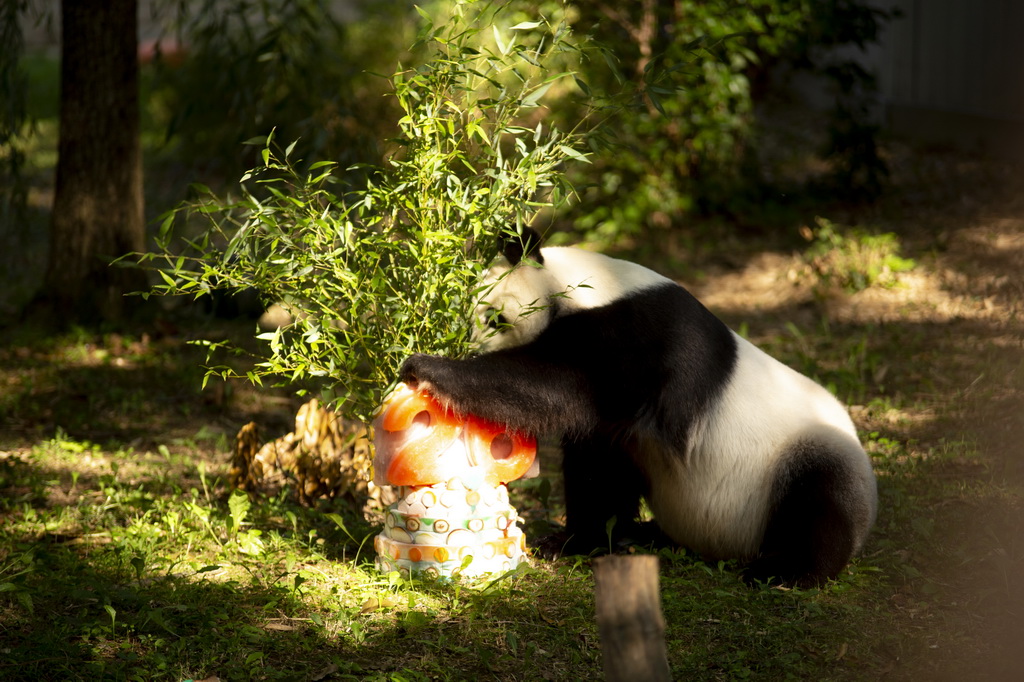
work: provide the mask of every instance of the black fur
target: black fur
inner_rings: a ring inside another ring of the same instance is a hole
[[[407,383],[428,382],[434,395],[458,412],[476,414],[519,430],[543,434],[561,433],[582,440],[600,430],[625,436],[639,424],[664,437],[674,448],[683,445],[692,420],[701,413],[727,382],[737,350],[731,332],[682,287],[669,282],[599,308],[570,313],[554,320],[537,339],[527,344],[461,360],[414,354],[401,367],[400,379]]]
[[[788,457],[780,463],[774,477],[771,493],[769,519],[758,557],[748,567],[745,578],[765,582],[773,579],[792,584],[812,585],[837,575],[848,562],[855,549],[856,541],[854,529],[867,523],[870,512],[852,492],[858,489],[847,462],[831,450],[815,443],[798,443],[790,449]]]
[[[530,258],[539,264],[543,264],[543,258],[540,251],[541,237],[537,232],[530,228],[524,228],[521,234],[510,230],[502,232],[499,236],[498,244],[499,250],[512,266],[518,265],[524,257]]]
[[[693,419],[704,413],[728,380],[735,359],[736,343],[730,331],[682,287],[668,282],[603,307],[571,313],[555,319],[537,339],[525,345],[459,360],[416,354],[406,360],[399,378],[412,385],[425,381],[433,395],[458,412],[475,414],[527,433],[561,434],[566,493],[567,553],[607,546],[606,523],[616,517],[616,535],[629,534],[647,484],[630,454],[639,435],[662,439],[665,448],[683,452]]]

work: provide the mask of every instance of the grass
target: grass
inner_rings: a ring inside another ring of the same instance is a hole
[[[112,451],[59,434],[24,453],[7,453],[4,458],[0,574],[5,596],[0,613],[5,655],[0,674],[11,679],[244,679],[312,679],[327,670],[337,679],[593,679],[600,676],[599,644],[593,622],[590,566],[586,560],[541,563],[490,583],[443,585],[407,581],[375,572],[364,538],[376,531],[349,513],[344,529],[327,518],[327,509],[304,509],[285,497],[253,503],[243,521],[215,472],[189,454],[166,446],[156,452]],[[827,590],[805,592],[747,588],[730,565],[709,566],[682,552],[664,551],[662,580],[672,665],[679,675],[705,679],[761,676],[766,679],[845,670],[864,653],[850,646],[873,569],[864,563]]]
[[[253,419],[271,436],[289,431],[299,401],[289,394],[231,382],[201,390],[203,351],[187,340],[248,335],[251,322],[227,322],[178,308],[145,328],[93,331],[77,329],[56,337],[13,327],[0,344],[0,671],[5,680],[138,679],[577,680],[601,677],[600,645],[594,621],[591,566],[587,558],[543,561],[492,582],[435,584],[379,574],[372,565],[372,537],[379,529],[339,501],[303,508],[286,492],[273,499],[238,497],[225,486],[232,438],[240,426]],[[1000,271],[1009,256],[1001,249],[994,264],[958,248],[945,257],[911,234],[904,240],[917,263],[911,287],[872,288],[822,303],[810,284],[786,285],[762,308],[756,295],[766,275],[779,281],[799,256],[762,262],[754,255],[725,271],[710,270],[695,289],[716,311],[766,350],[829,386],[850,405],[879,477],[880,513],[866,551],[838,580],[817,591],[749,588],[733,564],[708,564],[683,550],[660,550],[660,575],[670,663],[675,679],[916,679],[940,673],[970,677],[1012,667],[1000,653],[1014,632],[1024,556],[1021,482],[1012,469],[1019,456],[1019,409],[1023,366],[1012,339],[1019,317]],[[512,497],[534,539],[560,511],[556,461],[543,462],[544,478],[515,484]],[[971,273],[970,279],[947,275],[953,266]],[[1002,245],[999,235],[967,242]]]
[[[455,680],[477,677],[508,680],[595,679],[601,676],[589,559],[533,560],[533,566],[491,582],[435,584],[379,574],[372,565],[372,537],[378,531],[353,510],[325,501],[315,508],[300,507],[286,492],[274,499],[250,499],[225,487],[231,429],[250,419],[285,425],[295,405],[238,383],[211,397],[198,392],[201,372],[194,348],[171,336],[156,340],[143,334],[77,332],[58,338],[21,337],[3,348],[4,413],[16,428],[2,440],[0,459],[0,676],[11,679],[282,679]],[[917,558],[939,533],[934,522],[919,510],[949,496],[948,485],[929,482],[926,470],[952,458],[972,459],[971,443],[956,441],[925,450],[901,437],[902,399],[880,397],[865,344],[898,342],[867,327],[860,335],[823,329],[802,336],[785,329],[778,346],[789,349],[789,360],[840,386],[856,387],[878,397],[864,407],[858,421],[888,425],[863,435],[879,471],[882,515],[866,556],[821,591],[750,588],[741,581],[736,565],[708,564],[681,550],[661,550],[661,581],[671,667],[676,679],[859,679],[892,663],[894,650],[907,661],[929,652],[920,635],[900,625],[905,613],[891,609],[892,597],[913,584],[915,603],[930,604],[927,568]],[[514,487],[514,502],[533,527],[543,524],[550,501],[547,486],[532,483]]]
[[[554,669],[582,670],[596,658],[579,631],[593,631],[576,571],[525,572],[483,587],[466,588],[414,583],[376,573],[364,539],[376,532],[349,512],[343,527],[328,518],[326,509],[305,509],[283,497],[248,506],[248,497],[228,496],[219,478],[191,456],[162,446],[157,452],[114,451],[59,435],[23,453],[4,456],[0,575],[6,598],[1,612],[5,654],[0,673],[9,679],[201,679],[215,674],[222,679],[308,679],[331,669],[337,679],[393,679],[379,668],[410,679],[515,670],[522,655]]]

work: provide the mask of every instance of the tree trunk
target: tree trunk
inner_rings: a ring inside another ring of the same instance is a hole
[[[141,158],[138,105],[137,0],[62,0],[62,38],[60,119],[57,168],[48,269],[39,301],[60,321],[93,322],[120,318],[128,309],[124,294],[146,288],[146,278],[142,270],[109,265],[114,258],[144,249],[144,229]]]

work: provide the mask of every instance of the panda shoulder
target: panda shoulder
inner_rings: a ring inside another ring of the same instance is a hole
[[[542,250],[545,269],[556,286],[564,288],[576,303],[587,308],[600,306],[628,296],[634,292],[657,286],[675,284],[673,281],[639,264],[574,247],[547,247]]]

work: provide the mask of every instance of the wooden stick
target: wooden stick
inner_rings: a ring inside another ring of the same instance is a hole
[[[602,647],[604,672],[607,682],[667,682],[671,680],[665,642],[665,622],[661,611],[658,572],[658,559],[655,555],[627,556],[610,555],[596,560],[594,564],[596,613]]]

